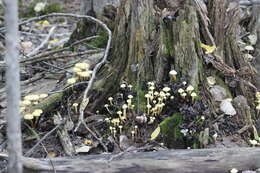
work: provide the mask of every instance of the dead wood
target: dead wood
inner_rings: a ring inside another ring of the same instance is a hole
[[[220,173],[227,172],[233,168],[240,170],[253,170],[260,167],[260,148],[234,148],[230,149],[212,149],[190,150],[172,150],[142,153],[129,153],[121,154],[117,156],[113,155],[95,155],[76,158],[56,158],[51,160],[57,172],[71,172],[69,173],[78,172],[85,172],[98,173],[102,172],[111,173],[119,172],[132,173],[140,172],[145,173],[145,172],[154,173],[160,172],[197,173]],[[48,159],[42,159],[24,158],[23,163],[26,169],[26,172],[43,173],[53,172],[53,168]]]

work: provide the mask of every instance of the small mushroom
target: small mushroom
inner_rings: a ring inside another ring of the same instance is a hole
[[[67,84],[71,85],[75,83],[76,83],[76,78],[70,78],[67,80]]]
[[[77,114],[77,111],[78,103],[73,103],[73,105],[72,105],[74,109],[76,114]]]
[[[122,134],[122,130],[123,126],[121,125],[117,126],[119,127],[120,134]]]
[[[181,94],[182,99],[185,99],[187,95],[188,94],[184,92],[182,93]]]
[[[104,106],[110,115],[111,114],[113,113],[109,110],[109,106],[110,105],[106,104]]]
[[[32,114],[25,114],[23,117],[23,118],[31,123],[31,127],[35,126],[34,125],[32,119],[33,121],[34,115]]]
[[[186,89],[187,93],[190,94],[191,94],[194,89],[195,88],[191,85],[189,85]]]
[[[185,92],[181,87],[179,90],[178,88],[178,93],[180,94]]]
[[[40,99],[44,99],[44,98],[48,97],[48,94],[40,94],[39,97]]]
[[[79,63],[75,64],[75,67],[85,71],[88,71],[90,66],[89,64],[85,63]]]
[[[177,72],[175,70],[171,70],[169,73],[170,77],[172,81],[175,81],[176,79]]]
[[[197,95],[195,92],[192,92],[191,95],[192,99],[192,103],[196,102],[195,101],[195,97],[196,99]]]
[[[152,106],[149,104],[145,107],[147,107],[147,114],[149,115],[150,114],[150,110]]]
[[[166,94],[167,93],[171,90],[169,87],[164,87],[163,90]]]
[[[123,111],[123,116],[126,117],[126,111],[128,107],[125,103],[122,107]]]
[[[35,127],[37,123],[39,118],[43,112],[42,109],[35,109],[33,113],[32,113],[35,118],[35,120],[34,127]]]
[[[21,106],[27,106],[31,105],[31,101],[29,100],[25,100],[21,102]]]
[[[114,105],[113,104],[112,100],[113,102],[113,97],[109,97],[108,100],[110,103],[110,105]]]
[[[122,84],[121,83],[120,88],[125,89],[126,88],[126,84]]]

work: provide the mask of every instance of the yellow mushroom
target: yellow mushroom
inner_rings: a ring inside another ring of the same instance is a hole
[[[40,94],[39,97],[40,99],[44,99],[44,98],[48,97],[48,94]]]
[[[29,100],[25,100],[21,102],[21,106],[27,106],[31,105],[31,101]]]
[[[67,81],[68,84],[70,85],[76,83],[76,78],[69,78]]]
[[[76,114],[77,112],[78,103],[73,103],[73,105],[72,105],[75,111]]]
[[[23,118],[31,123],[31,127],[34,127],[33,121],[32,121],[34,117],[33,114],[25,114],[23,117]]]
[[[90,65],[86,63],[78,63],[74,65],[76,66],[75,67],[80,69],[84,71],[87,71],[89,69]]]

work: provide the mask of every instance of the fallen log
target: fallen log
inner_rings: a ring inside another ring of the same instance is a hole
[[[233,168],[240,170],[255,170],[260,167],[260,148],[220,148],[216,149],[205,149],[183,150],[167,150],[155,152],[129,153],[114,155],[107,154],[99,155],[91,155],[82,157],[60,158],[55,158],[50,160],[48,159],[44,159],[24,158],[23,161],[26,173],[48,173],[53,172],[54,168],[56,172],[69,173],[81,172],[98,173],[104,172],[109,173],[121,172],[128,173],[164,173],[168,172],[181,173],[223,173],[228,172]]]

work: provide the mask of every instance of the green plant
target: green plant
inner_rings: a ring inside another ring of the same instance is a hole
[[[31,2],[27,5],[26,5],[20,1],[19,4],[20,9],[19,14],[20,12],[20,17],[28,18],[33,17],[39,15],[43,15],[51,13],[54,13],[63,12],[64,8],[62,4],[60,3],[55,2],[47,3],[44,9],[41,11],[37,13],[36,11],[35,13],[35,8],[36,4],[42,2],[41,0],[36,0],[32,2]]]

